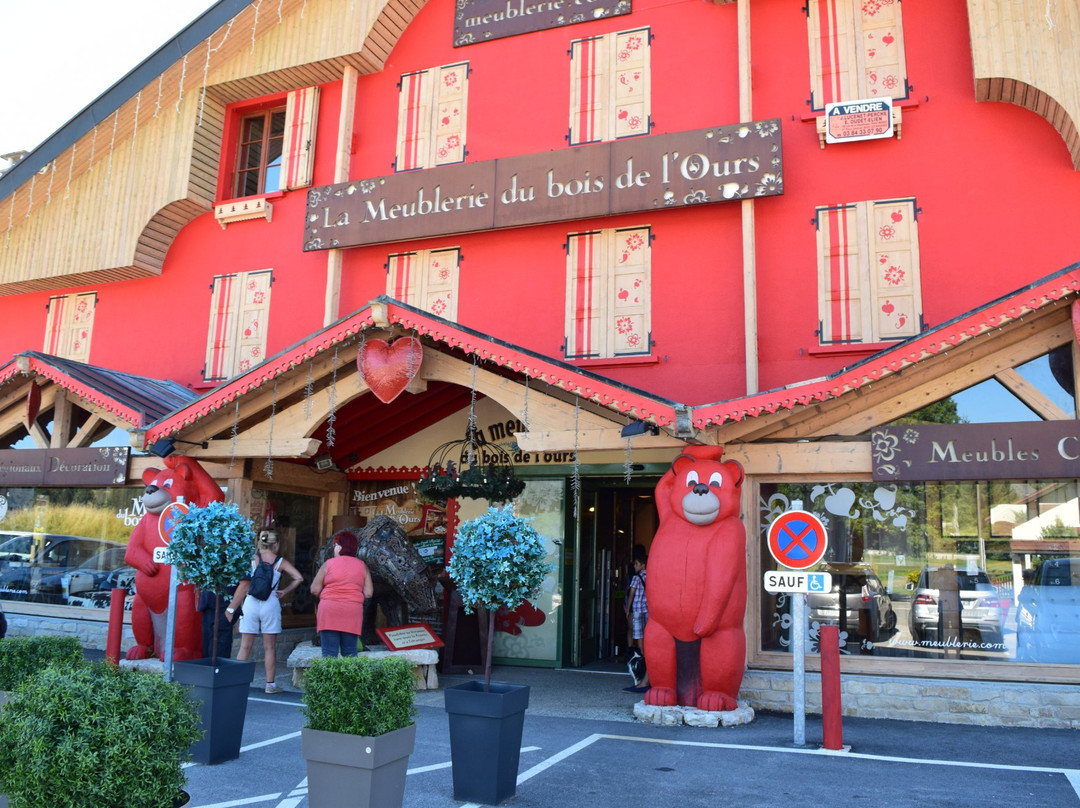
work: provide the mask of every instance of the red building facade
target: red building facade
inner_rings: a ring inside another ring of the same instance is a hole
[[[1033,612],[1024,584],[1050,559],[1075,559],[1080,526],[1075,472],[1022,462],[994,473],[979,463],[981,446],[1020,445],[1017,424],[1076,424],[1072,306],[1079,281],[1071,223],[1080,204],[1072,95],[1056,82],[1080,56],[1080,27],[1005,3],[950,0],[759,0],[723,2],[349,4],[335,0],[282,2],[279,16],[235,0],[222,0],[0,179],[0,354],[2,460],[17,465],[15,452],[131,445],[130,485],[153,460],[141,451],[164,436],[203,461],[254,517],[292,530],[284,549],[306,564],[334,524],[396,513],[434,564],[448,552],[454,522],[486,504],[465,498],[449,507],[449,537],[412,487],[436,448],[477,422],[486,439],[506,445],[528,485],[520,506],[547,527],[558,569],[538,604],[543,623],[509,620],[500,637],[504,659],[580,666],[622,646],[620,595],[632,544],[648,544],[656,526],[650,488],[685,443],[719,443],[747,469],[742,517],[752,538],[795,500],[829,520],[834,593],[810,607],[810,628],[839,621],[853,676],[1068,682],[1080,657],[1076,637]],[[748,699],[770,707],[770,675],[790,667],[790,595],[764,592],[761,574],[776,567],[763,542],[750,541],[748,632]],[[419,337],[424,357],[387,403],[363,365],[370,341]],[[166,407],[134,409],[116,374],[175,383]],[[953,564],[964,607],[952,626],[930,577]],[[10,513],[28,515],[48,485],[14,477]],[[32,616],[85,605],[63,601],[13,607]],[[1019,41],[1028,58],[1006,69],[994,54]],[[924,423],[944,421],[952,432],[918,443]],[[906,443],[928,449],[937,464],[901,454]],[[298,630],[311,623],[303,601],[292,614]],[[111,523],[95,538],[124,541]],[[68,359],[99,371],[88,381]]]

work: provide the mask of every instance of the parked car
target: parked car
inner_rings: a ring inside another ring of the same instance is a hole
[[[807,597],[811,621],[839,626],[850,635],[858,635],[876,642],[887,636],[896,628],[897,620],[891,599],[879,578],[869,565],[852,563],[831,563],[821,570],[832,575],[832,590],[827,593],[810,593]],[[841,600],[844,601],[844,613],[841,621]]]
[[[909,587],[912,591],[909,626],[913,640],[920,645],[937,645],[954,637],[962,641],[970,641],[1003,646],[1003,608],[996,591],[985,571],[957,568],[948,565],[938,568],[923,567],[917,582]]]
[[[38,598],[42,582],[47,578],[69,572],[103,551],[114,548],[125,549],[119,542],[77,536],[44,534],[44,547],[26,563],[16,561],[0,571],[0,598],[15,600],[34,600]],[[46,600],[58,601],[46,595]]]
[[[28,564],[32,555],[33,533],[4,531],[0,533],[0,569],[13,565]]]
[[[1021,591],[1018,598],[1017,621],[1017,659],[1023,661],[1080,664],[1080,558],[1052,558],[1043,560],[1036,568],[1032,579]]]
[[[65,603],[75,596],[88,596],[102,589],[108,579],[122,569],[130,569],[134,578],[134,570],[126,565],[124,558],[126,546],[110,546],[73,568],[42,576],[37,587],[37,600],[44,602]]]

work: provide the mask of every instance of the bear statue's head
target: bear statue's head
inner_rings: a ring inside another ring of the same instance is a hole
[[[171,456],[166,459],[167,469],[147,468],[142,475],[142,479],[146,486],[141,498],[146,512],[152,514],[159,514],[172,502],[183,496],[188,505],[204,505],[212,500],[225,498],[219,488],[213,485],[213,481],[207,476],[193,459],[181,456]],[[207,483],[200,478],[205,475],[210,487],[206,490]]]
[[[687,446],[680,455],[676,457],[666,475],[670,505],[675,512],[694,525],[705,526],[723,518],[738,517],[740,512],[740,488],[744,477],[743,468],[737,461],[721,462],[723,446]]]

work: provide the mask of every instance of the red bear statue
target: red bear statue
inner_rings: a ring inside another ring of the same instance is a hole
[[[136,570],[135,581],[136,594],[132,606],[132,627],[136,643],[126,654],[127,659],[145,659],[155,656],[163,660],[171,570],[171,565],[158,563],[153,560],[153,548],[165,546],[158,527],[160,513],[174,500],[183,497],[187,504],[202,506],[225,499],[221,488],[196,460],[182,456],[174,455],[165,459],[166,470],[148,469],[142,474],[146,486],[142,498],[145,513],[133,530],[125,555],[125,562]],[[178,587],[177,596],[173,659],[177,661],[203,657],[201,616],[197,609],[196,592],[191,584]]]
[[[649,616],[643,641],[650,684],[644,702],[657,706],[683,705],[711,711],[734,710],[745,666],[745,638],[743,626],[747,595],[745,560],[745,530],[740,518],[740,489],[745,474],[737,461],[721,462],[723,446],[687,446],[654,489],[660,524],[651,546],[647,568],[647,593]]]

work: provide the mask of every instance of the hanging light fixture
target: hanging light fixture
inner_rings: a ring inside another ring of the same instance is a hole
[[[525,482],[515,476],[512,458],[509,452],[500,445],[486,440],[470,418],[464,439],[445,442],[433,452],[419,481],[418,488],[422,498],[443,506],[449,497],[483,499],[495,503],[509,502],[524,490]]]

